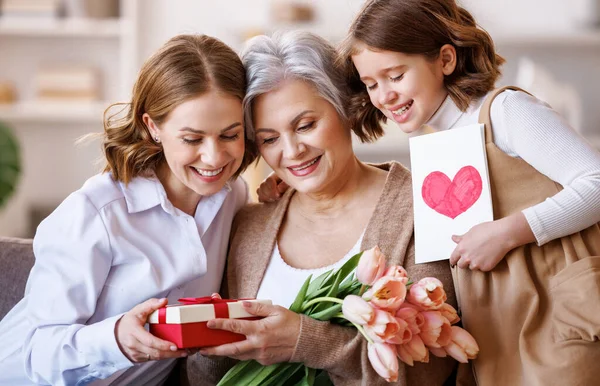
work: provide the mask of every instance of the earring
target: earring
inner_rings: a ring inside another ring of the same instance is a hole
[[[155,142],[160,143],[160,138],[157,136],[154,137]]]

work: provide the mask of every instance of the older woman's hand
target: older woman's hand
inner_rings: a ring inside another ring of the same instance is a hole
[[[215,319],[208,322],[209,328],[226,330],[245,335],[247,339],[243,341],[207,348],[200,350],[201,355],[225,356],[240,360],[246,360],[253,359],[264,365],[290,361],[294,351],[300,331],[301,316],[283,307],[247,302],[243,302],[244,307],[250,314],[265,317],[260,320]]]
[[[123,315],[117,322],[115,326],[115,334],[118,345],[125,356],[131,361],[136,363],[162,359],[183,357],[187,355],[187,350],[178,350],[176,346],[172,343],[158,338],[149,333],[144,327],[150,314],[156,310],[163,307],[167,304],[167,299],[150,299],[140,304],[139,304]]]
[[[282,194],[286,192],[289,187],[286,183],[281,180],[275,173],[271,173],[260,185],[257,189],[258,200],[263,203],[268,202],[272,202],[276,201],[280,199]]]

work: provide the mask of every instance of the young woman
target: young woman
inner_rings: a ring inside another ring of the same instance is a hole
[[[187,355],[170,343],[154,337],[144,329],[148,314],[180,297],[208,295],[219,290],[231,225],[235,212],[247,202],[247,188],[242,179],[235,179],[256,156],[252,146],[245,149],[242,102],[246,85],[244,68],[238,56],[226,44],[207,36],[182,35],[173,38],[144,64],[134,87],[132,101],[125,106],[125,117],[106,119],[103,148],[107,163],[104,173],[94,176],[62,203],[38,228],[34,241],[36,261],[29,278],[25,296],[0,323],[0,384],[12,385],[41,384],[64,385],[81,384],[104,379],[94,384],[162,384],[175,364],[175,359]]]

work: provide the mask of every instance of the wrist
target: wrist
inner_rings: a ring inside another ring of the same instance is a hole
[[[507,252],[513,249],[535,241],[535,237],[525,217],[520,211],[500,220],[501,224],[504,243]]]

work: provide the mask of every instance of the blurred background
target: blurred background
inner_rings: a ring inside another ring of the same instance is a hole
[[[39,222],[53,210],[67,195],[81,186],[86,179],[99,171],[99,141],[76,145],[75,141],[86,133],[102,131],[103,110],[111,103],[128,100],[136,74],[144,60],[169,38],[180,33],[203,33],[216,36],[239,51],[247,37],[260,33],[269,33],[277,29],[304,29],[318,33],[335,43],[341,41],[362,0],[8,0],[0,0],[0,164],[8,165],[0,174],[0,195],[14,189],[8,200],[0,201],[0,235],[32,237]],[[600,149],[600,0],[464,0],[460,3],[474,14],[480,25],[490,32],[500,54],[508,60],[500,85],[511,84],[525,88],[560,111],[577,131]],[[374,162],[395,159],[408,165],[408,137],[391,126],[384,138],[374,145],[355,144],[360,159]],[[268,168],[261,164],[244,175],[253,190],[268,172]]]

